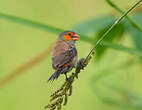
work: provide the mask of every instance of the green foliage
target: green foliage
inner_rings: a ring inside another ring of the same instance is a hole
[[[107,80],[104,80],[111,76],[112,77],[114,76],[117,70],[124,69],[128,67],[130,67],[137,63],[130,59],[128,61],[116,66],[116,65],[114,66],[110,69],[105,70],[101,72],[97,75],[94,76],[91,81],[92,88],[95,94],[98,99],[99,100],[103,103],[108,105],[118,107],[116,108],[126,109],[141,110],[142,105],[141,104],[142,99],[141,95],[139,95],[135,92],[132,91],[132,90],[121,87],[120,86],[115,84],[115,81],[113,84],[112,81],[108,81],[112,83],[110,83],[109,84]]]
[[[73,27],[73,31],[74,30],[81,33],[86,35],[90,35],[91,33],[91,37],[93,33],[97,33],[97,34],[94,39],[91,40],[92,37],[86,38],[87,36],[82,37],[87,39],[84,39],[85,41],[90,40],[88,41],[94,45],[96,42],[93,43],[93,41],[97,41],[104,33],[114,21],[115,19],[114,17],[110,16],[105,16],[107,17],[102,17],[95,19],[93,19],[89,20],[91,19],[82,22]],[[126,48],[121,45],[119,45],[115,43],[109,42],[112,41],[117,35],[119,39],[121,36],[122,38],[122,33],[126,32],[127,29],[125,28],[123,24],[126,24],[126,19],[125,22],[122,23],[116,26],[108,36],[109,36],[111,37],[107,37],[101,44],[104,46],[102,48],[100,45],[100,47],[96,49],[96,54],[97,56],[95,57],[99,58],[103,55],[107,47],[109,47],[121,50],[126,52],[126,51],[130,53],[137,54],[138,56],[142,56],[142,54],[140,50],[138,49],[140,48],[135,49],[134,51],[130,48]],[[131,26],[133,25],[128,25],[132,28],[135,28]],[[139,30],[135,29],[135,30],[139,32]]]
[[[134,43],[137,49],[142,50],[142,42],[141,44],[142,40],[142,36],[141,38],[142,34],[142,22],[141,21],[142,15],[141,11],[140,13],[136,13],[133,17],[133,21],[130,17],[126,16],[127,20],[125,20],[126,28],[125,30],[129,32]],[[125,12],[120,8],[114,3],[110,0],[106,0],[107,3],[118,11],[123,14]]]
[[[142,23],[141,21],[142,15],[142,14],[137,14],[133,16],[134,22],[129,18],[127,17],[129,21],[129,22],[125,21],[120,24],[116,26],[101,43],[101,47],[100,45],[96,50],[96,58],[101,58],[101,57],[106,51],[107,47],[108,47],[125,52],[126,52],[142,57],[142,37],[142,33],[138,30],[136,24],[135,26],[135,22],[138,24]],[[106,70],[103,74],[99,74],[98,76],[93,77],[93,83],[90,84],[92,85],[96,95],[100,101],[106,104],[113,106],[120,107],[118,108],[130,109],[141,110],[142,106],[141,105],[142,98],[134,92],[130,90],[126,90],[125,88],[121,88],[117,85],[113,86],[111,85],[103,84],[104,87],[108,89],[110,93],[117,93],[123,98],[121,99],[120,99],[116,97],[112,97],[112,95],[111,94],[107,94],[101,90],[101,89],[96,86],[100,80],[104,80],[108,76],[113,75],[113,74],[112,70],[116,71],[117,69],[121,69],[131,65],[134,62],[130,61],[124,65],[119,66],[121,67],[111,68],[111,72]],[[89,43],[93,45],[99,40],[115,21],[115,17],[113,16],[104,16],[104,17],[89,19],[80,23],[77,23],[74,27],[73,25],[73,30],[81,34],[81,40]],[[9,20],[9,21],[25,25],[29,27],[35,28],[49,32],[57,34],[58,34],[65,30],[58,28],[45,24],[18,17],[0,13],[0,18],[3,19]],[[52,109],[52,110],[56,107],[60,110],[61,108],[62,102],[65,106],[67,103],[68,96],[70,96],[72,92],[72,82],[68,82],[68,84],[66,84],[58,90],[51,95],[51,101],[51,103],[47,106],[45,107]],[[123,46],[124,45],[119,45],[115,42],[114,41],[115,39],[118,40],[122,37],[123,32],[129,32],[136,47],[136,49]],[[126,25],[126,27],[123,26],[124,22]],[[122,9],[122,11],[120,10],[123,14],[124,13]],[[93,55],[89,58],[91,59]],[[75,77],[73,73],[73,77]],[[52,102],[52,101],[56,101],[54,102]],[[95,38],[94,36],[95,33]],[[71,78],[72,80],[72,75]]]
[[[95,92],[97,97],[102,103],[107,104],[111,106],[114,106],[118,108],[138,110],[141,110],[142,106],[141,104],[142,98],[141,96],[134,92],[128,89],[119,87],[118,85],[103,84],[103,85],[107,90],[105,90],[105,93],[103,93],[101,89],[97,86],[95,88]],[[107,92],[111,93],[111,95],[106,93],[106,91],[109,91]],[[115,95],[113,94],[117,94],[117,98]]]
[[[129,17],[127,15],[126,17],[133,27],[135,27],[138,31],[142,31],[142,27],[141,27]],[[115,4],[110,0],[106,0],[107,3],[112,7],[118,11],[122,14],[125,12]]]
[[[133,27],[131,26],[129,22],[126,22],[126,28],[132,39],[134,43],[135,47],[141,51],[142,51],[142,32],[140,31],[139,31]],[[133,17],[134,21],[142,27],[142,21],[141,23],[142,19],[142,13],[140,12],[141,13],[136,13]]]
[[[93,40],[92,38],[93,42],[94,40],[98,41],[103,34],[109,29],[110,25],[112,25],[114,23],[115,19],[115,17],[111,16],[102,16],[104,17],[95,18],[87,20],[75,25],[73,28],[73,30],[74,30],[84,35],[87,35],[96,33],[98,35],[95,35],[95,39]],[[109,43],[111,43],[112,40],[117,36],[119,36],[120,39],[120,35],[124,32],[124,28],[123,24],[118,24],[112,31],[112,32],[107,35],[110,37],[107,37],[103,40]],[[106,46],[99,46],[96,50],[96,56],[95,58],[97,59],[101,57],[107,48]],[[96,42],[93,44],[94,45]]]
[[[76,24],[77,25],[73,26],[73,30],[76,30],[74,31],[80,33],[84,35],[93,34],[95,32],[97,32],[109,26],[111,26],[111,23],[112,25],[115,20],[115,17],[111,16],[103,16],[103,17],[88,19],[90,20],[81,21],[83,22]]]
[[[115,40],[116,39],[117,40],[119,40],[121,38],[124,31],[124,27],[123,23],[119,24],[111,31],[112,32],[107,35],[110,37],[106,37],[104,40],[104,41],[111,42]],[[107,49],[107,47],[103,46],[98,46],[100,47],[96,48],[96,59],[101,58],[102,55],[104,55],[104,53]],[[101,30],[100,30],[96,36],[96,37],[99,41],[100,37],[104,34],[105,31],[106,33],[106,29],[107,31],[109,27],[107,27],[105,28]],[[117,39],[116,38],[117,36]]]
[[[64,31],[65,30],[61,29],[45,24],[39,23],[34,21],[28,20],[27,19],[14,16],[9,15],[2,13],[0,13],[0,17],[1,19],[5,19],[9,21],[25,25],[29,27],[35,28],[49,32],[53,33],[58,34]],[[104,41],[100,43],[102,44],[101,45],[112,48],[113,49],[121,51],[130,53],[138,56],[142,56],[142,52],[140,50],[132,48],[124,47],[126,46],[118,45],[119,44]],[[94,45],[96,43],[97,39],[94,39],[84,35],[81,35],[80,39],[83,41],[88,42]],[[107,25],[106,22],[102,21],[104,22],[100,25],[100,28],[103,28],[104,27],[103,24],[105,25],[105,23],[108,27],[108,23]],[[113,19],[109,21],[110,20],[105,20],[110,22],[114,19],[112,18],[110,19]],[[95,25],[96,24],[92,25],[95,26]],[[101,20],[96,20],[99,21]],[[79,31],[82,32],[84,31]],[[95,19],[94,21],[96,21]]]

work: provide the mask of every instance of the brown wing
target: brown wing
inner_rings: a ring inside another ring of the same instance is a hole
[[[59,39],[58,39],[55,46],[54,47],[53,51],[52,52],[52,57],[55,57],[64,52],[68,50],[69,49],[69,45],[63,41]]]
[[[66,64],[68,64],[73,65],[71,64],[70,64],[74,57],[77,56],[77,51],[75,47],[71,48],[68,50],[62,53],[57,56],[52,58],[53,63],[52,64],[53,68],[56,70],[62,67]]]

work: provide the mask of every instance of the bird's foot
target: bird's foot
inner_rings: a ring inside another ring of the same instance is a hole
[[[80,66],[82,70],[83,69],[85,69],[83,68],[87,66],[88,65],[84,63],[85,59],[86,58],[81,58],[78,62],[78,66]]]
[[[66,73],[65,75],[66,81],[70,80],[69,79]]]
[[[81,58],[77,63],[75,74],[75,76],[78,80],[78,74],[82,68],[83,70],[85,66],[86,68],[87,64],[84,63],[85,59],[86,58]]]

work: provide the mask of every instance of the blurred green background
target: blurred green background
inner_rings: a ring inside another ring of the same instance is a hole
[[[62,109],[67,110],[142,110],[142,85],[142,64],[140,56],[142,56],[142,32],[138,32],[138,30],[131,26],[127,20],[124,21],[105,41],[111,44],[112,40],[114,44],[118,44],[127,47],[136,49],[139,53],[135,52],[131,52],[128,50],[119,51],[122,47],[114,48],[112,44],[106,51],[106,47],[101,45],[97,51],[98,52],[86,69],[79,74],[79,79],[74,83],[73,94],[69,99],[68,104]],[[35,21],[44,24],[50,25],[57,28],[67,30],[76,30],[76,32],[89,36],[87,39],[98,39],[107,28],[112,24],[116,17],[122,15],[114,9],[104,0],[40,0],[0,0],[0,13],[5,13],[6,14]],[[25,71],[0,89],[0,110],[43,110],[45,105],[49,103],[49,95],[62,84],[64,80],[64,76],[62,76],[56,81],[47,84],[46,81],[53,72],[54,72],[51,66],[51,55],[41,62]],[[43,50],[48,47],[54,42],[55,42],[58,35],[48,31],[37,28],[32,27],[7,20],[0,15],[0,80],[11,71]],[[82,37],[81,41],[77,43],[77,47],[79,55],[79,58],[86,56],[93,45]],[[112,0],[123,9],[127,9],[136,1],[124,0]],[[140,10],[133,12],[131,15],[134,21],[142,27],[142,15]],[[86,23],[88,23],[89,19],[92,25],[87,27]],[[105,22],[102,26],[98,26],[101,22]],[[138,14],[135,17],[133,13]],[[112,18],[104,18],[107,16]],[[115,40],[111,38],[115,36]],[[141,8],[142,5],[138,7]],[[97,24],[96,18],[98,20]]]

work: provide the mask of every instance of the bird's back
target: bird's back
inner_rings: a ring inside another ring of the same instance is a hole
[[[77,51],[75,47],[75,45],[69,44],[59,39],[58,39],[56,44],[53,50],[52,55],[52,65],[53,69],[57,70],[63,66],[66,65],[67,62],[67,65],[71,66],[75,66],[77,61]]]

